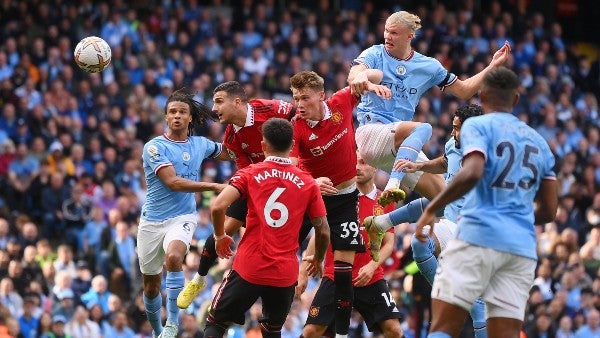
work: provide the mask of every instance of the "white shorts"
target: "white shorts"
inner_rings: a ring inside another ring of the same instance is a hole
[[[381,170],[391,173],[396,157],[397,150],[395,146],[395,132],[398,126],[402,121],[389,124],[373,123],[360,126],[355,133],[355,137],[359,153],[366,163]],[[407,173],[404,177],[401,183],[413,191],[423,172],[419,171],[414,173]],[[416,162],[423,162],[428,160],[427,156],[421,151],[418,156]]]
[[[434,224],[433,231],[439,243],[440,247],[440,252],[444,250],[451,239],[455,238],[457,224],[447,219],[443,218],[438,222]]]
[[[186,214],[160,222],[155,222],[141,219],[138,230],[137,243],[137,249],[139,260],[140,269],[143,275],[156,275],[161,273],[165,260],[165,254],[170,243],[175,240],[179,240],[183,242],[187,245],[188,249],[197,225],[197,214]]]
[[[438,267],[432,288],[432,297],[457,306],[469,311],[477,298],[481,296],[486,303],[487,309],[487,318],[495,318],[499,317],[512,318],[523,321],[530,288],[533,284],[536,264],[536,260],[529,258],[474,245],[454,238],[448,244],[445,250],[440,254]]]

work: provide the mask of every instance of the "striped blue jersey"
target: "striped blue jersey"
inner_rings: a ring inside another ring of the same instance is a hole
[[[150,221],[162,221],[186,214],[196,213],[196,203],[194,193],[188,192],[175,192],[168,188],[157,175],[158,170],[166,166],[173,166],[177,176],[194,181],[200,181],[200,173],[201,165],[204,159],[215,157],[219,155],[222,149],[222,145],[200,136],[191,136],[185,141],[176,141],[168,139],[165,134],[154,138],[145,144],[142,157],[145,177],[147,184],[147,197],[142,209],[141,218]]]
[[[371,69],[378,69],[383,71],[383,78],[381,83],[392,90],[392,98],[388,100],[382,98],[371,92],[365,93],[357,107],[357,115],[360,125],[377,122],[388,123],[403,121],[411,121],[417,106],[422,95],[435,85],[442,87],[452,84],[456,80],[456,76],[445,69],[438,60],[413,51],[407,59],[399,59],[392,56],[385,50],[384,45],[380,44],[371,46],[365,50],[353,61],[353,65],[362,64]]]
[[[488,113],[482,116],[472,117],[464,122],[461,131],[461,144],[464,156],[472,152],[481,152],[485,157],[485,165],[483,177],[466,196],[465,204],[461,210],[457,238],[478,246],[488,247],[500,251],[536,259],[536,236],[534,226],[534,216],[533,201],[543,179],[556,179],[553,170],[555,159],[546,141],[533,129],[510,113]]]

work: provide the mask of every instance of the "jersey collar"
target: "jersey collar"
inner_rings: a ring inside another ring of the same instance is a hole
[[[234,124],[233,127],[236,133],[237,132],[242,128],[252,126],[254,123],[254,111],[253,107],[249,104],[247,104],[247,108],[246,121],[244,126],[242,127],[240,127]]]
[[[375,200],[377,197],[377,193],[378,191],[376,186],[374,185],[373,184],[372,189],[369,193],[366,194],[362,194],[361,192],[359,192],[359,196],[365,196],[370,199],[373,200]]]
[[[310,128],[314,128],[320,121],[324,121],[332,117],[331,111],[328,106],[325,102],[321,103],[323,104],[325,112],[323,119],[322,119],[319,121],[310,120],[306,120],[306,122]]]
[[[267,156],[264,161],[277,162],[275,163],[286,164],[292,164],[292,161],[288,158],[279,157],[275,156]]]
[[[396,57],[392,55],[384,48],[385,53],[390,57],[400,61],[409,61],[413,57],[415,52],[414,49],[411,49],[411,51],[407,57],[403,59],[399,58]]]

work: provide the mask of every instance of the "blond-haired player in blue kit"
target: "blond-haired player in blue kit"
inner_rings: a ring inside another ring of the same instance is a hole
[[[439,258],[439,265],[432,289],[432,322],[429,337],[436,338],[455,337],[459,335],[471,305],[479,296],[486,302],[488,337],[518,338],[523,321],[530,288],[533,283],[537,259],[535,225],[551,221],[555,216],[558,202],[556,177],[553,168],[556,161],[546,141],[534,130],[511,113],[519,98],[518,89],[520,82],[516,74],[507,68],[501,67],[486,73],[480,94],[484,115],[468,119],[461,128],[463,156],[462,168],[443,191],[429,203],[417,223],[416,235],[424,243],[428,235],[422,232],[426,225],[434,226],[433,220],[437,210],[466,194],[465,201],[460,213],[456,238],[451,240]]]
[[[432,128],[428,123],[411,122],[420,98],[431,88],[436,86],[462,99],[469,99],[479,90],[484,75],[505,62],[510,54],[510,47],[507,43],[495,53],[489,65],[479,73],[463,81],[444,68],[438,60],[421,54],[412,49],[411,42],[421,25],[420,17],[405,11],[399,11],[389,16],[385,23],[384,44],[373,45],[362,52],[354,61],[348,77],[353,93],[362,95],[361,100],[357,107],[357,116],[360,125],[356,131],[356,140],[359,152],[368,164],[391,173],[390,179],[379,201],[383,206],[404,198],[404,192],[399,189],[400,183],[430,199],[434,197],[445,186],[442,177],[426,173],[427,179],[419,180],[423,172],[408,173],[392,170],[392,164],[399,160],[420,161],[428,160],[420,150],[431,137]],[[380,85],[386,90],[387,95],[366,92],[369,77],[371,78],[380,72],[384,72]],[[378,250],[380,242],[374,237],[371,244],[372,250]]]

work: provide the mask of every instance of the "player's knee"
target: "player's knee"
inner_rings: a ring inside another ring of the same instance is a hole
[[[143,292],[146,297],[150,299],[154,299],[155,298],[160,294],[160,284],[152,283],[144,283],[143,288]]]
[[[386,338],[400,338],[404,337],[403,331],[400,324],[400,321],[395,319],[389,319],[385,321],[381,324],[381,328],[383,333]]]
[[[168,252],[166,255],[166,262],[165,262],[167,269],[167,271],[179,271],[181,268],[183,260],[183,256],[177,252]]]
[[[318,338],[322,337],[325,332],[326,328],[325,326],[310,324],[308,324],[304,326],[302,333],[302,337],[307,338]]]
[[[429,257],[434,254],[434,252],[431,248],[429,241],[431,241],[430,237],[427,242],[424,243],[418,240],[414,234],[413,233],[411,240],[411,246],[413,253],[414,258],[417,259],[424,259]]]
[[[417,133],[422,136],[427,140],[431,137],[432,133],[432,126],[428,123],[421,123],[415,127],[413,131],[413,133]]]

